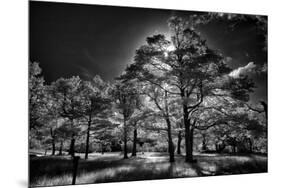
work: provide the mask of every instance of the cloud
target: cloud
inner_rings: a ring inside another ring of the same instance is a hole
[[[238,78],[242,75],[244,75],[252,72],[256,67],[256,66],[253,62],[249,62],[246,66],[240,67],[239,67],[231,72],[230,74],[229,72],[229,76],[234,78]]]

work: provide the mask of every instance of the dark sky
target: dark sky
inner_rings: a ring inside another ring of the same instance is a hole
[[[38,61],[43,70],[43,76],[48,84],[60,77],[70,77],[74,75],[78,75],[82,77],[99,74],[105,80],[111,81],[123,71],[127,64],[131,63],[136,49],[145,42],[145,38],[153,34],[161,33],[165,34],[169,33],[167,23],[167,19],[173,15],[187,16],[195,12],[136,8],[117,7],[47,2],[34,2],[30,1],[30,25],[29,30],[30,34],[29,38],[30,44],[30,61]],[[227,57],[229,57],[231,67],[235,69],[246,65],[250,62],[254,62],[257,67],[262,67],[263,64],[267,63],[267,56],[263,48],[264,44],[253,23],[249,21],[239,25],[232,29],[224,22],[218,22],[200,28],[201,35],[206,39],[209,46],[220,50]],[[253,99],[258,100],[263,99],[267,100],[267,72],[259,74],[255,73],[251,73],[251,77],[255,80],[258,87],[253,95]]]

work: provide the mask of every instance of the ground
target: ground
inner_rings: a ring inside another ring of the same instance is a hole
[[[128,181],[160,179],[190,177],[235,174],[267,172],[267,157],[264,155],[250,154],[252,155],[209,154],[195,154],[194,157],[198,161],[195,163],[185,163],[183,155],[176,155],[176,162],[170,164],[168,154],[156,152],[138,153],[138,157],[132,157],[128,159],[123,159],[122,153],[112,153],[103,154],[95,153],[89,155],[89,159],[85,160],[83,155],[81,153],[81,159],[79,160],[78,173],[76,180],[76,184],[95,183]],[[72,159],[68,156],[41,156],[39,157],[31,157],[30,164],[30,182],[31,186],[40,186],[63,185],[71,184],[72,180]]]

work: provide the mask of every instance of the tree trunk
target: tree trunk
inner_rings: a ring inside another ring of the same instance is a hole
[[[133,143],[132,156],[136,156],[137,150],[136,146],[137,148],[137,129],[135,126],[133,138]]]
[[[59,155],[62,155],[63,144],[63,140],[61,140],[60,146]]]
[[[169,111],[167,97],[167,91],[165,91],[165,112],[163,114],[166,120],[167,126],[168,140],[168,144],[169,160],[170,162],[174,162],[175,161],[174,156],[174,146],[172,138],[172,133],[171,128],[172,130],[171,123],[169,117]]]
[[[178,133],[178,137],[177,150],[177,154],[179,154],[180,156],[181,152],[181,147],[182,135],[182,131],[179,131]]]
[[[55,139],[52,128],[50,128],[50,132],[52,139],[52,155],[55,155]]]
[[[185,133],[185,145],[186,149],[185,161],[188,162],[192,162],[193,160],[192,151],[192,147],[190,141],[191,143],[191,137],[190,139],[191,133],[190,135],[191,129],[190,131],[191,124],[190,122],[188,109],[186,104],[183,103],[183,113]],[[183,89],[181,89],[181,96],[184,102],[185,96],[185,90]]]
[[[193,158],[193,142],[194,138],[193,140],[194,132],[194,123],[190,128],[190,143],[189,141],[190,145],[190,148],[189,146],[191,155],[191,161],[193,162],[194,161]]]
[[[225,148],[226,147],[225,142],[223,139],[221,145],[218,140],[216,143],[216,151],[219,153],[223,152],[223,151]]]
[[[52,155],[55,155],[55,141],[56,140],[52,139]]]
[[[73,131],[70,145],[69,152],[69,156],[70,154],[73,158],[75,155],[75,134]],[[73,119],[69,119],[71,120],[71,126],[74,127],[74,120]]]
[[[235,153],[236,153],[236,146],[234,145],[232,145],[232,152]]]
[[[168,144],[169,158],[170,158],[169,160],[170,162],[174,162],[175,161],[174,156],[174,147],[172,139],[171,128],[171,124],[169,119],[167,116],[166,120],[167,124],[168,140]]]
[[[249,152],[252,153],[253,149],[252,150],[253,146],[251,138],[248,138],[249,148]]]
[[[184,116],[185,132],[185,140],[186,152],[185,161],[187,162],[191,162],[193,161],[192,150],[192,146],[191,146],[192,144],[190,143],[192,139],[191,136],[190,123],[190,119],[188,119],[188,114],[186,105],[184,105],[184,112],[185,110]]]
[[[88,159],[89,147],[89,141],[90,135],[91,121],[91,115],[89,115],[89,118],[87,132],[86,142],[85,155],[85,159]]]
[[[73,158],[75,155],[75,136],[73,132],[71,141],[70,146],[69,153]]]
[[[204,134],[202,134],[203,139],[202,140],[202,151],[206,151],[207,149],[206,139],[206,135]]]
[[[237,151],[237,142],[235,137],[233,140],[232,149],[233,149],[233,153],[236,153]]]
[[[127,159],[128,158],[127,151],[127,130],[126,119],[124,116],[124,159]]]

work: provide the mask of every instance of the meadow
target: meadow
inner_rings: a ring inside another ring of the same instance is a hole
[[[79,161],[76,184],[101,183],[144,180],[176,178],[209,176],[237,174],[258,173],[267,172],[267,156],[259,154],[235,154],[195,153],[194,157],[197,161],[194,163],[188,163],[184,162],[184,156],[180,155],[175,156],[176,162],[172,163],[169,162],[169,157],[167,153],[157,152],[138,153],[137,157],[131,157],[128,159],[123,159],[122,153],[118,152],[109,152],[104,154],[96,153],[91,153],[87,160],[83,159],[82,153]],[[72,167],[73,165],[71,157],[66,155],[62,156],[46,156],[32,156],[30,159],[30,185],[33,186],[71,185],[72,180]]]

